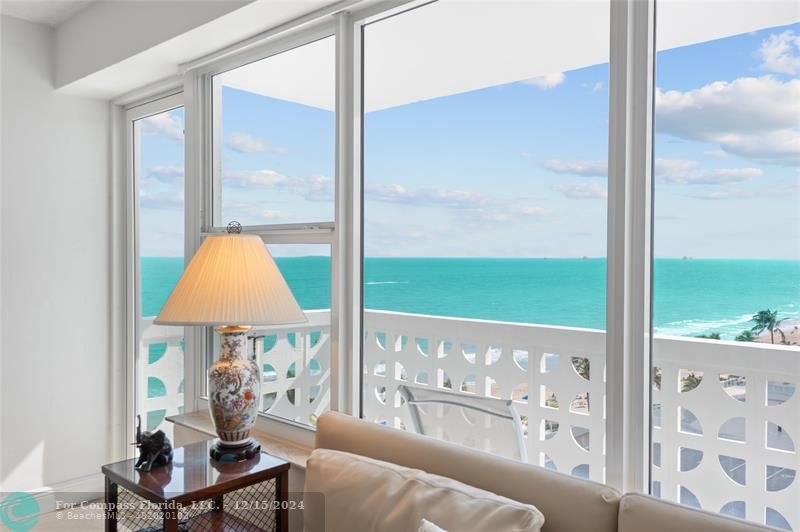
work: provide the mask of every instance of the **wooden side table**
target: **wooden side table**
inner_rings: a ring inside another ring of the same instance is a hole
[[[172,464],[145,472],[134,470],[135,459],[131,459],[103,466],[101,471],[105,474],[106,532],[117,532],[120,518],[135,515],[142,516],[143,507],[130,504],[132,500],[140,499],[145,507],[149,503],[148,518],[129,518],[134,530],[174,532],[189,530],[194,531],[221,531],[226,530],[249,531],[263,530],[288,531],[288,514],[291,502],[288,498],[288,473],[290,465],[287,461],[262,453],[248,460],[232,463],[224,463],[211,460],[209,454],[211,440],[174,448],[174,456]],[[126,492],[123,505],[120,488]]]

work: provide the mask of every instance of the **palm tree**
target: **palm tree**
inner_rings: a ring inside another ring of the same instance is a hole
[[[751,330],[745,330],[740,334],[735,337],[736,342],[737,341],[746,342],[752,342],[756,339],[755,338]]]
[[[719,332],[711,332],[713,333],[698,335],[697,338],[709,339],[720,340],[721,336]]]
[[[683,380],[682,387],[682,391],[685,392],[690,391],[696,388],[700,383],[703,377],[697,377],[694,372],[690,372]]]
[[[755,323],[751,330],[751,331],[757,335],[761,333],[765,330],[769,330],[770,333],[771,343],[774,344],[774,329],[780,323],[777,319],[778,312],[769,310],[761,310],[753,316],[751,320]]]

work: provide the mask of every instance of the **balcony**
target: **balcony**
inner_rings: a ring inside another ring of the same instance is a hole
[[[374,311],[365,311],[363,415],[370,420],[400,428],[410,427],[409,413],[397,390],[404,383],[448,389],[458,393],[513,399],[522,418],[529,462],[601,483],[604,479],[605,429],[605,344],[604,331]],[[796,347],[657,336],[654,341],[652,492],[664,498],[794,530],[800,530],[800,490],[796,476],[799,461],[795,441],[800,433],[800,410],[796,390],[800,375],[800,352]],[[263,409],[276,416],[310,424],[328,407],[330,376],[329,311],[311,311],[307,324],[258,329],[254,352],[264,370]],[[146,399],[143,410],[176,412],[182,403],[182,352],[176,330],[158,327],[144,321],[142,353],[165,349],[162,357],[143,367],[139,382],[159,382],[160,396]],[[488,450],[493,448],[492,432],[473,430],[468,438],[471,445]],[[437,436],[465,444],[465,434],[443,428]]]

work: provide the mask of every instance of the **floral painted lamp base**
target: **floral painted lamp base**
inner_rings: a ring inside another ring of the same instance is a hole
[[[254,457],[261,449],[260,445],[249,436],[257,418],[261,381],[261,373],[256,363],[246,356],[247,336],[250,326],[227,326],[215,329],[221,336],[221,356],[208,371],[209,409],[219,438],[210,449],[212,459],[227,462],[237,461]]]

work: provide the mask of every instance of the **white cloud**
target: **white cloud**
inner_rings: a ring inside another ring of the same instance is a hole
[[[283,211],[275,209],[265,209],[260,207],[256,204],[241,202],[225,202],[224,207],[226,213],[231,219],[247,220],[247,223],[252,224],[260,222],[267,223],[272,223],[289,219],[289,214]]]
[[[730,189],[728,190],[718,190],[697,192],[688,194],[686,196],[697,199],[706,200],[721,200],[742,199],[749,198],[755,195],[751,192],[735,189]]]
[[[426,189],[410,189],[398,184],[372,184],[366,186],[365,192],[369,198],[378,201],[416,205],[437,205],[460,208],[471,208],[489,206],[503,202],[480,193],[453,189],[436,188]]]
[[[745,181],[763,175],[763,169],[752,167],[718,168],[712,169],[702,168],[699,162],[694,160],[665,159],[659,158],[654,162],[655,176],[667,183],[686,184],[719,184]],[[559,173],[591,177],[607,177],[607,162],[602,160],[546,160],[543,164],[547,169]],[[602,197],[596,195],[599,189],[595,185],[600,186],[596,183],[588,183],[582,188],[577,185],[568,184],[555,187],[558,191],[569,197],[575,198],[582,197]]]
[[[242,188],[251,187],[280,188],[287,188],[301,186],[304,184],[303,179],[284,175],[274,171],[265,169],[265,170],[242,171],[230,172],[223,175],[223,181],[229,184]]]
[[[306,180],[306,185],[305,196],[308,201],[322,201],[324,202],[333,201],[334,197],[334,180],[330,177],[320,175],[316,175]]]
[[[605,85],[603,81],[598,81],[592,84],[588,83],[581,83],[581,87],[585,88],[591,91],[592,92],[597,92],[603,89]]]
[[[565,75],[561,72],[553,73],[539,76],[522,81],[522,83],[546,90],[556,87],[565,81]]]
[[[165,183],[175,183],[175,182],[183,179],[184,175],[184,168],[180,166],[164,165],[156,165],[148,168],[148,177],[152,178]]]
[[[224,183],[241,188],[260,188],[281,190],[303,197],[309,201],[317,201],[322,202],[333,201],[334,195],[334,180],[330,177],[319,175],[314,175],[308,178],[288,176],[269,169],[253,170],[229,172],[223,175]]]
[[[540,207],[520,206],[511,206],[509,207],[502,207],[496,208],[480,209],[479,216],[483,221],[499,223],[517,223],[541,219],[552,212],[548,209]]]
[[[800,160],[800,79],[783,82],[770,76],[758,78],[740,78],[730,82],[718,81],[690,91],[666,91],[656,90],[656,126],[658,131],[688,140],[715,143],[726,153],[764,162],[789,165],[797,164]]]
[[[752,178],[762,176],[764,171],[759,168],[746,167],[742,168],[725,168],[707,169],[701,168],[697,161],[689,160],[665,159],[655,159],[655,176],[667,183],[695,185],[714,185],[746,181]]]
[[[431,206],[451,209],[461,222],[478,229],[477,221],[495,223],[525,223],[539,220],[551,212],[549,209],[534,206],[520,205],[515,201],[502,199],[476,192],[442,188],[430,189],[413,189],[397,184],[371,184],[366,187],[365,192],[367,200],[416,206]]]
[[[238,132],[230,135],[226,143],[227,147],[237,152],[242,153],[285,153],[287,149],[273,147],[268,141],[245,133]]]
[[[599,199],[607,197],[607,187],[603,184],[595,182],[582,182],[580,183],[574,183],[560,184],[555,186],[555,190],[561,193],[566,197],[572,199]]]
[[[703,154],[708,157],[715,158],[722,158],[727,157],[730,155],[728,153],[723,150],[719,149],[715,150],[704,151]]]
[[[793,31],[788,30],[778,34],[771,34],[766,40],[762,41],[758,54],[762,61],[761,67],[765,70],[772,72],[794,75],[800,73],[800,35],[795,35]]]
[[[603,160],[555,160],[545,160],[543,164],[545,168],[558,173],[578,175],[588,177],[606,177],[608,172],[607,165],[607,161]]]
[[[140,190],[139,200],[141,208],[156,209],[182,209],[184,205],[184,197],[183,190],[153,190],[143,187]]]
[[[162,113],[141,119],[141,132],[145,135],[158,135],[177,140],[183,140],[184,136],[184,132],[183,125],[177,116],[170,113]]]

